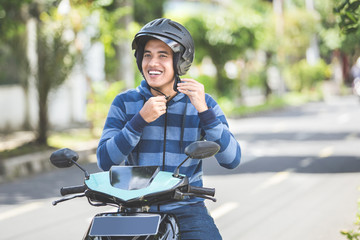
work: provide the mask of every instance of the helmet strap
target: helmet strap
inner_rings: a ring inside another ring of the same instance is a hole
[[[181,57],[181,53],[180,52],[176,52],[175,54],[174,52],[173,61],[173,67],[175,74],[175,78],[173,88],[174,91],[178,93],[179,92],[177,88],[177,84],[181,82],[181,80],[179,76],[179,70],[177,65]]]
[[[167,100],[171,97],[170,96],[169,94],[168,96],[159,90],[153,87],[152,87],[148,84],[150,88],[164,96],[165,96],[166,101]],[[148,81],[145,79],[144,77],[145,81]]]
[[[176,72],[175,76],[173,88],[174,91],[178,93],[179,92],[177,88],[177,84],[181,82],[181,80],[178,74]]]

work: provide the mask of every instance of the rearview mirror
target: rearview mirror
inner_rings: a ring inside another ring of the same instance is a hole
[[[184,151],[187,156],[188,156],[174,171],[173,177],[179,177],[179,172],[180,168],[189,158],[196,159],[200,159],[207,158],[213,156],[220,150],[220,146],[216,143],[211,141],[196,141],[187,146]]]
[[[211,141],[198,141],[192,143],[185,148],[185,154],[191,158],[196,159],[200,159],[207,158],[213,156],[220,150],[220,146],[216,143]]]
[[[52,153],[50,157],[50,160],[53,165],[59,168],[66,168],[70,167],[78,160],[79,156],[76,152],[72,150],[67,148],[63,148]]]

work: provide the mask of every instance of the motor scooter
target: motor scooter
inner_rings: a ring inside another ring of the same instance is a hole
[[[180,239],[179,227],[175,216],[171,214],[149,212],[151,206],[179,201],[194,197],[198,197],[216,201],[214,188],[195,187],[190,185],[187,176],[180,174],[180,168],[189,158],[198,159],[202,159],[210,157],[214,155],[219,151],[220,147],[217,143],[209,141],[198,141],[192,143],[185,148],[186,159],[180,163],[174,172],[161,171],[159,166],[112,166],[109,171],[99,172],[90,174],[81,166],[77,162],[79,157],[77,153],[67,148],[60,149],[52,153],[50,160],[53,165],[59,168],[67,168],[75,165],[81,169],[85,175],[84,184],[76,186],[62,187],[60,190],[61,196],[70,195],[53,202],[54,206],[61,202],[80,197],[86,197],[92,206],[115,206],[114,212],[103,212],[94,216],[82,240],[127,240],[131,239],[135,240],[150,239],[157,240]]]

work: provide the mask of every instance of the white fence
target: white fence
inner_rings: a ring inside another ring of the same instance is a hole
[[[51,92],[49,96],[48,109],[49,123],[52,128],[65,128],[70,126],[75,123],[86,123],[86,103],[87,85],[85,77],[75,71],[63,85],[55,91]],[[0,86],[0,133],[7,133],[13,131],[23,130],[24,123],[25,123],[27,119],[30,125],[34,130],[37,126],[38,114],[37,96],[30,91],[30,94],[26,97],[23,88],[19,85],[12,85],[8,86]]]

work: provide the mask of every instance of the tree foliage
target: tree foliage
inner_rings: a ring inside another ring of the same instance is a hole
[[[239,85],[232,79],[228,77],[225,68],[225,64],[231,60],[235,60],[243,56],[247,50],[256,48],[258,43],[258,36],[262,21],[260,13],[248,8],[237,5],[230,6],[222,6],[210,13],[190,17],[184,21],[184,25],[192,34],[195,43],[196,51],[196,61],[201,62],[205,56],[210,57],[216,68],[216,88],[220,96],[231,95],[237,92]]]
[[[74,56],[70,50],[70,41],[66,40],[63,36],[66,26],[62,23],[55,20],[57,14],[55,9],[50,9],[50,16],[43,12],[38,23],[37,42],[38,68],[36,85],[38,92],[39,114],[39,124],[37,138],[37,142],[44,144],[47,142],[48,127],[48,101],[51,90],[58,88],[67,78],[71,71],[74,64]],[[46,20],[47,25],[43,25]]]
[[[345,54],[349,55],[350,63],[354,63],[360,55],[360,47],[359,43],[360,33],[360,0],[344,0],[335,3],[333,7],[333,11],[337,17],[336,22],[338,28],[340,28],[342,34],[340,35],[341,39],[341,44],[340,48]]]
[[[48,1],[44,4],[40,4],[36,3],[32,6],[33,10],[32,14],[35,19],[37,19],[37,30],[36,34],[37,50],[37,58],[36,85],[38,96],[38,105],[39,109],[37,133],[37,142],[41,144],[46,144],[48,135],[49,124],[48,123],[48,104],[50,92],[60,86],[67,78],[71,71],[75,61],[74,62],[75,51],[71,51],[71,42],[74,38],[74,33],[71,22],[72,18],[67,16],[63,16],[59,13],[54,1]],[[67,39],[67,35],[72,36]]]
[[[286,75],[288,75],[287,80],[288,80],[287,85],[291,90],[300,92],[305,89],[306,90],[315,88],[317,83],[321,82],[330,78],[331,74],[330,67],[326,64],[324,60],[319,60],[315,65],[311,65],[304,59],[292,65],[287,70]]]
[[[360,16],[360,0],[343,0],[338,3],[338,4],[334,9],[334,10],[340,17],[339,25],[343,32],[346,34],[357,32],[359,30]]]
[[[347,236],[345,237],[349,240],[360,240],[360,198],[358,201],[358,207],[356,215],[355,228],[356,229],[350,230],[342,230],[340,231],[342,235]]]
[[[26,89],[26,80],[28,72],[28,67],[26,59],[23,54],[26,52],[26,28],[25,28],[27,12],[26,6],[32,0],[13,0],[15,1],[0,0],[0,32],[2,33],[0,36],[0,84],[10,84],[21,83]]]
[[[300,75],[307,73],[306,68],[311,66],[305,65],[306,52],[314,35],[317,35],[320,51],[320,57],[324,60],[319,68],[328,69],[323,65],[330,63],[334,51],[340,51],[352,61],[360,55],[360,47],[358,43],[360,32],[358,27],[360,0],[332,0],[314,1],[316,11],[309,11],[305,6],[305,1],[301,0],[283,1],[283,12],[281,16],[275,14],[271,1],[256,0],[250,1],[234,0],[230,1],[189,1],[197,6],[189,11],[178,10],[181,14],[169,17],[185,25],[193,35],[196,48],[195,66],[204,60],[210,58],[216,69],[216,77],[211,84],[220,96],[240,94],[242,85],[266,87],[266,71],[271,65],[290,72],[296,72]],[[39,24],[39,58],[52,60],[38,60],[45,62],[39,68],[39,84],[41,76],[52,73],[55,77],[45,80],[51,82],[41,82],[41,88],[50,90],[56,88],[65,78],[73,57],[70,50],[75,48],[77,53],[81,55],[83,46],[74,39],[67,43],[64,38],[70,30],[76,36],[81,32],[92,32],[92,41],[101,41],[105,47],[106,71],[107,81],[118,81],[117,73],[119,69],[118,59],[123,53],[118,46],[120,41],[131,41],[135,33],[148,21],[164,16],[166,0],[151,1],[142,0],[70,0],[72,11],[63,19],[55,12],[61,0],[0,0],[0,29],[2,33],[0,37],[0,84],[6,79],[7,83],[22,82],[26,87],[27,71],[25,34],[26,30],[26,21],[29,16],[35,16]],[[291,78],[293,82],[286,81],[297,90],[300,86],[314,86],[308,82],[298,83],[314,78]],[[237,75],[229,75],[227,69],[230,63],[236,66]],[[131,23],[124,25],[124,17],[131,15],[133,19]],[[55,65],[61,66],[63,72],[53,69]],[[209,80],[210,76],[206,75],[198,78]],[[341,29],[344,34],[339,34]]]
[[[121,66],[119,62],[119,59],[123,53],[120,44],[125,42],[127,47],[132,47],[127,43],[131,41],[137,30],[146,23],[156,18],[159,18],[163,16],[163,5],[165,0],[150,1],[144,0],[71,0],[73,8],[80,13],[84,27],[92,24],[97,30],[97,33],[92,37],[92,41],[99,41],[104,45],[105,53],[105,71],[107,81],[112,82],[123,80],[119,74]],[[97,19],[91,23],[90,23],[89,19]],[[130,23],[128,19],[132,19]]]
[[[167,0],[158,0],[154,1],[142,0],[134,0],[134,9],[133,13],[134,19],[138,24],[143,25],[157,18],[161,18],[163,16],[164,12],[164,4]]]

